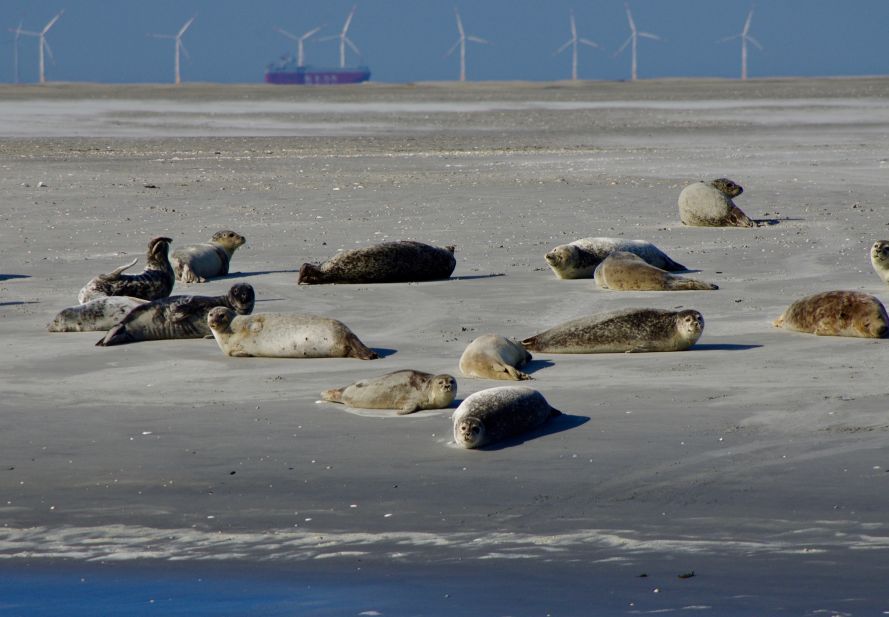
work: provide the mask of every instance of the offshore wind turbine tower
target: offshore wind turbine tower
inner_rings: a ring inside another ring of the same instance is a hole
[[[450,49],[446,52],[445,57],[450,56],[459,46],[460,54],[460,75],[459,79],[461,82],[466,81],[466,42],[469,41],[482,44],[490,44],[490,42],[482,38],[472,35],[466,35],[464,27],[458,10],[455,6],[454,10],[458,32],[458,39]]]
[[[758,49],[762,50],[763,48],[759,42],[749,34],[750,27],[754,10],[752,6],[749,11],[743,28],[741,33],[723,38],[718,42],[725,42],[737,38],[741,38],[741,80],[747,80],[747,61],[748,55],[747,42],[753,43]]]
[[[40,32],[22,30],[20,26],[12,31],[16,34],[15,41],[15,63],[16,81],[18,78],[18,40],[20,35],[33,36],[38,38],[38,46],[39,52],[38,56],[39,62],[39,83],[46,83],[45,70],[45,55],[48,55],[53,61],[53,55],[50,47],[46,39],[46,34],[55,24],[62,15],[64,11],[60,11],[48,22]]]
[[[635,24],[629,5],[625,2],[625,9],[631,33],[629,37],[615,53],[614,56],[618,55],[626,48],[628,44],[631,44],[631,80],[636,81],[638,77],[637,70],[637,42],[639,37],[655,40],[661,40],[660,37],[651,33],[638,31]]]
[[[570,26],[571,38],[567,41],[559,48],[554,52],[556,55],[564,51],[570,46],[572,49],[572,75],[571,79],[575,82],[578,78],[578,44],[586,45],[595,48],[600,47],[596,43],[585,38],[579,38],[577,35],[576,23],[573,8],[570,12]]]
[[[156,38],[171,39],[175,41],[174,68],[174,82],[177,86],[181,83],[180,62],[180,51],[189,57],[187,50],[182,42],[182,38],[197,16],[195,15],[185,22],[178,32],[174,35],[153,34],[149,35]]]

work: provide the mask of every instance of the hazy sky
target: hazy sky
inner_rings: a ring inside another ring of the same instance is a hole
[[[40,30],[59,9],[66,11],[47,36],[56,61],[47,65],[47,79],[63,81],[130,82],[169,82],[173,73],[173,41],[146,37],[149,32],[174,34],[192,14],[198,17],[183,39],[191,58],[182,62],[183,81],[260,82],[266,65],[294,48],[289,41],[272,30],[275,25],[298,35],[321,24],[325,28],[318,36],[337,34],[353,3],[358,7],[348,35],[364,54],[360,61],[350,51],[348,63],[369,65],[373,81],[398,82],[457,79],[458,56],[443,57],[457,37],[453,6],[459,7],[467,33],[489,40],[492,45],[468,44],[467,61],[469,80],[549,80],[570,78],[570,51],[556,56],[553,52],[569,38],[569,8],[575,11],[580,36],[596,41],[602,49],[580,48],[579,76],[583,79],[627,79],[630,73],[629,49],[612,57],[629,33],[622,0],[461,0],[456,2],[424,0],[13,0],[0,0],[0,81],[13,82],[13,34],[8,31],[22,20],[24,29]],[[756,5],[750,33],[765,49],[750,48],[749,77],[889,74],[889,0],[762,0]],[[639,40],[639,78],[739,75],[740,41],[717,43],[718,39],[741,32],[751,0],[630,0],[638,29],[660,35],[663,41]],[[37,38],[23,37],[19,43],[21,80],[37,80]],[[338,62],[337,42],[310,42],[306,46],[307,63],[332,66]]]

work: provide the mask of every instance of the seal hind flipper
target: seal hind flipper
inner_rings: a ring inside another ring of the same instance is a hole
[[[113,346],[131,343],[135,341],[128,331],[125,324],[119,324],[107,332],[106,335],[95,344],[97,346]]]
[[[97,277],[103,281],[108,281],[117,279],[123,272],[132,267],[138,262],[138,258],[134,258],[132,262],[128,264],[119,267],[106,274],[101,274]]]

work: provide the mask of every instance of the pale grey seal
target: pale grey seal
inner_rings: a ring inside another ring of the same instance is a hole
[[[531,380],[531,376],[516,369],[532,359],[532,355],[519,344],[502,336],[494,334],[486,334],[478,337],[471,342],[464,351],[459,362],[459,369],[463,375],[488,379],[509,380]]]
[[[595,282],[601,289],[628,291],[677,291],[700,290],[717,290],[718,286],[702,281],[672,274],[662,269],[650,265],[636,255],[628,252],[617,251],[613,253],[600,263],[594,273]]]
[[[109,330],[117,324],[134,308],[147,302],[147,300],[125,296],[103,296],[79,305],[68,307],[59,312],[48,326],[49,332],[71,332],[102,331]]]
[[[291,313],[261,313],[239,316],[232,310],[224,307],[217,307],[210,310],[207,319],[215,339],[222,351],[229,356],[240,357],[318,358],[333,357],[350,357],[368,360],[378,358],[377,354],[365,346],[351,330],[342,322],[322,316]]]
[[[879,240],[874,243],[870,252],[870,257],[871,263],[876,273],[883,282],[889,284],[889,241],[883,240]]]
[[[683,224],[690,226],[698,226],[721,227],[727,226],[744,227],[752,227],[756,224],[742,211],[735,205],[732,198],[741,194],[744,190],[740,185],[726,178],[720,178],[709,182],[697,182],[687,186],[680,192],[678,202],[680,218]]]
[[[454,400],[457,390],[457,383],[453,376],[446,374],[433,375],[429,373],[412,370],[400,370],[377,377],[364,379],[342,388],[326,390],[320,394],[324,401],[343,403],[353,408],[376,409],[397,409],[399,416],[427,409],[442,409],[448,407]]]
[[[541,393],[531,388],[523,386],[502,386],[479,391],[466,397],[452,415],[454,440],[457,444],[468,449],[478,448],[507,438],[514,437],[540,426],[552,417],[561,415],[560,411],[551,407]]]
[[[246,242],[245,237],[233,231],[223,230],[215,233],[209,242],[200,244],[174,248],[170,260],[175,273],[176,280],[186,283],[202,283],[211,278],[228,275],[231,257],[236,250]]]
[[[607,256],[616,251],[624,251],[634,253],[653,266],[672,272],[688,270],[685,266],[676,262],[653,244],[647,241],[605,237],[591,237],[577,240],[567,244],[556,246],[545,255],[545,259],[556,276],[562,279],[591,278],[594,274],[595,269]]]

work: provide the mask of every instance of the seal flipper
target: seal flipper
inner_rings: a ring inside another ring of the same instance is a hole
[[[324,282],[324,272],[314,265],[309,263],[304,263],[300,268],[297,284],[315,284]]]
[[[96,346],[112,346],[131,343],[136,341],[127,330],[125,324],[118,324],[108,331],[104,337],[96,343]]]
[[[123,266],[118,267],[109,273],[99,275],[98,278],[103,281],[109,281],[118,279],[121,273],[128,269],[132,267],[138,262],[138,258],[134,258],[132,262]]]

